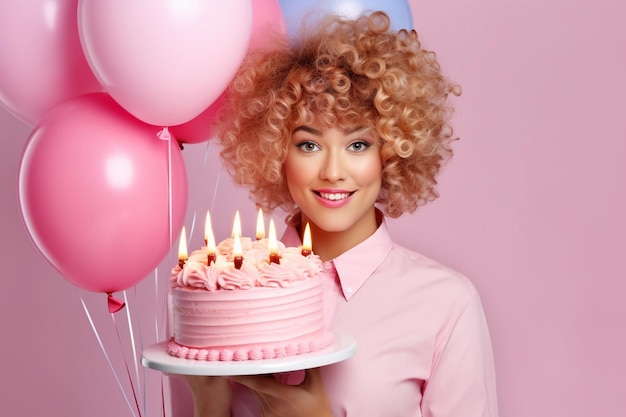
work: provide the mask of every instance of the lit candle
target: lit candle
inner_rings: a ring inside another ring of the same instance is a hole
[[[205,243],[207,247],[207,265],[211,266],[211,263],[216,261],[216,244],[212,228],[212,224],[209,210],[207,212],[205,223]]]
[[[185,227],[183,226],[181,234],[179,243],[178,256],[178,266],[182,269],[188,257],[187,250],[186,238],[186,234]]]
[[[233,250],[233,259],[234,265],[236,269],[240,269],[243,263],[243,253],[241,240],[241,236],[239,235],[235,235],[234,239]]]
[[[270,263],[280,264],[280,257],[278,252],[278,248],[275,227],[273,220],[274,219],[270,219],[269,228],[269,233],[268,248],[270,253],[269,258]]]
[[[305,227],[305,231],[304,231],[302,248],[301,252],[303,256],[308,256],[311,254],[312,250],[312,244],[310,228],[309,223],[307,223]]]
[[[256,235],[256,239],[258,240],[262,240],[265,236],[264,218],[263,217],[262,209],[259,209],[259,210],[257,218]]]
[[[234,240],[233,245],[233,257],[234,265],[236,269],[240,269],[243,263],[243,251],[241,239],[242,238],[241,229],[241,225],[239,211],[236,212],[235,218],[233,226],[232,236]]]

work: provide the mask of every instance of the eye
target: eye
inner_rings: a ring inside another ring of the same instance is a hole
[[[347,149],[353,152],[362,152],[369,148],[372,144],[370,142],[363,140],[358,140],[349,144]]]
[[[302,151],[306,153],[310,153],[319,150],[319,146],[315,142],[306,140],[308,141],[303,141],[296,144],[296,147]]]

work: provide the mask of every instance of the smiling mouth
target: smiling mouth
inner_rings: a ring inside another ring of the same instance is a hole
[[[324,199],[332,201],[337,201],[345,199],[351,196],[354,192],[327,193],[325,192],[314,191],[315,194]]]

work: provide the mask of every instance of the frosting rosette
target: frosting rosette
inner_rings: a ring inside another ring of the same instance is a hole
[[[183,286],[186,286],[198,288],[203,288],[207,287],[207,270],[206,264],[198,262],[188,262],[183,269],[179,275],[179,279],[180,279]]]
[[[182,269],[178,265],[173,268],[170,282],[173,287],[189,287],[198,288],[217,289],[216,285],[207,267],[207,255],[206,250],[195,250],[189,257]]]
[[[182,268],[178,265],[177,265],[171,270],[170,279],[170,284],[172,287],[181,286],[179,281],[178,279],[179,275],[182,270]]]
[[[248,262],[246,262],[244,257],[244,261],[240,269],[236,269],[230,262],[218,262],[210,267],[211,273],[215,275],[215,280],[219,289],[229,290],[244,289],[249,289],[256,286],[258,272],[256,268]]]
[[[271,287],[275,288],[279,287],[283,288],[288,286],[293,282],[299,280],[297,276],[295,276],[291,270],[281,264],[267,263],[259,267],[259,279],[258,277],[259,286],[266,287]]]
[[[311,278],[319,274],[322,270],[322,262],[318,255],[312,254],[302,257],[300,248],[290,247],[285,249],[281,255],[282,259],[284,259],[285,268],[290,270],[293,275],[297,276],[301,280]]]

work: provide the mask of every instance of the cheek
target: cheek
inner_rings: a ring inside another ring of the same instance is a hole
[[[363,161],[363,163],[359,165],[357,169],[353,170],[353,174],[356,179],[363,185],[378,184],[382,184],[382,164],[380,160],[376,159],[375,160]]]
[[[308,178],[310,175],[309,170],[302,164],[287,160],[284,165],[285,175],[286,180],[290,190],[301,187],[308,182]]]

